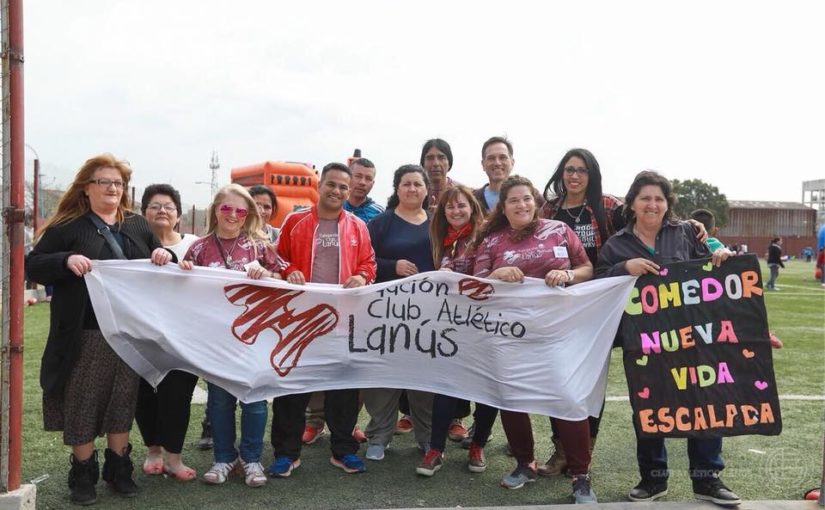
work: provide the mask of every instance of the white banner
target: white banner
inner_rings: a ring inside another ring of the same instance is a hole
[[[394,387],[436,392],[502,408],[577,420],[599,415],[604,395],[610,349],[635,278],[629,277],[612,278],[551,290],[540,280],[530,279],[522,284],[484,280],[450,272],[431,272],[387,283],[347,290],[329,285],[297,286],[274,280],[254,281],[239,272],[199,267],[186,272],[171,264],[160,268],[145,261],[96,261],[86,281],[100,328],[110,345],[137,373],[156,386],[170,369],[180,369],[196,374],[248,402],[289,394],[340,388]]]

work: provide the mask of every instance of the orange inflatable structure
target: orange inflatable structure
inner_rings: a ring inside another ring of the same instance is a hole
[[[306,163],[273,161],[267,161],[262,163],[231,169],[231,182],[247,187],[259,184],[263,184],[270,188],[275,194],[277,198],[277,210],[273,215],[269,223],[278,228],[288,213],[317,203],[319,197],[318,190],[319,177],[313,166]]]

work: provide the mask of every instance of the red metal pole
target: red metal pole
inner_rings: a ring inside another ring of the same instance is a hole
[[[9,128],[11,177],[10,182],[10,205],[13,210],[7,219],[9,223],[10,254],[9,309],[9,357],[10,361],[9,382],[9,453],[8,491],[19,489],[21,480],[23,359],[23,303],[24,293],[23,282],[24,221],[25,195],[24,189],[25,169],[23,50],[23,21],[22,0],[8,0],[9,56]]]
[[[40,167],[39,160],[37,157],[34,161],[33,188],[33,205],[32,209],[33,223],[33,231],[36,233],[40,225],[39,189],[39,183],[40,177],[39,173]]]

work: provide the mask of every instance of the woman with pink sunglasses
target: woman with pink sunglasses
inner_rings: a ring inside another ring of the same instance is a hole
[[[278,272],[284,265],[261,228],[261,222],[254,200],[242,186],[231,184],[219,190],[209,208],[208,232],[204,237],[194,242],[179,265],[183,270],[191,270],[195,265],[247,272],[248,278],[257,279],[264,277],[282,278]],[[267,401],[241,403],[241,433],[239,449],[235,449],[235,411],[237,399],[221,387],[208,382],[207,414],[211,422],[214,444],[214,465],[202,476],[205,482],[211,484],[223,484],[232,472],[243,470],[246,484],[251,487],[263,486],[267,480],[260,461],[267,418]]]

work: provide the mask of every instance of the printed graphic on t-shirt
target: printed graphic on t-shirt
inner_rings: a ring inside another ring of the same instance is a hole
[[[575,224],[574,229],[582,244],[585,249],[590,248],[596,248],[596,241],[595,232],[592,223],[588,223],[584,224]]]

